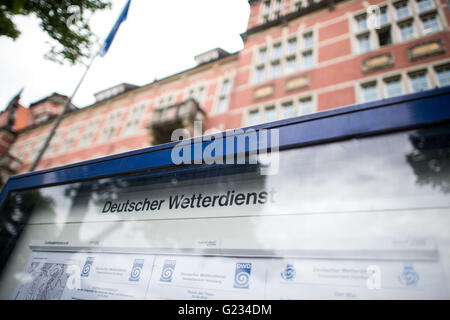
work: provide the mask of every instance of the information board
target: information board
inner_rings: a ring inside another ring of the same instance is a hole
[[[164,146],[64,168],[12,178],[3,191],[0,220],[0,299],[339,299],[450,299],[450,214],[449,187],[450,113],[431,111],[443,95],[440,91],[422,101],[417,96],[408,102],[388,106],[367,106],[364,110],[334,111],[335,115],[324,115],[276,125],[280,130],[279,168],[271,175],[261,175],[260,164],[173,165],[170,160],[171,147]],[[405,116],[426,114],[423,119]],[[331,122],[339,125],[327,127]]]

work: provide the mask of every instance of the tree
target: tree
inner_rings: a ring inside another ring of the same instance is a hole
[[[416,183],[419,185],[430,185],[444,193],[450,193],[450,126],[446,126],[430,129],[418,130],[410,135],[409,139],[414,150],[406,155],[406,160],[411,166],[416,176]]]
[[[93,40],[94,36],[88,24],[90,16],[96,11],[111,7],[111,3],[101,0],[23,0],[2,0],[0,3],[0,36],[5,36],[15,40],[19,37],[20,33],[12,19],[15,15],[35,15],[40,21],[40,27],[54,40],[50,45],[51,47],[45,58],[61,63],[68,61],[72,64],[79,62],[90,55],[90,51],[95,41]]]

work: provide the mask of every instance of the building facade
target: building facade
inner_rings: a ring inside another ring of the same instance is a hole
[[[123,84],[96,93],[96,103],[81,109],[72,108],[64,118],[37,168],[42,169],[100,157],[168,142],[174,129],[183,127],[193,132],[193,120],[203,120],[203,129],[227,130],[390,97],[450,85],[450,13],[446,0],[375,0],[368,1],[352,0],[249,0],[251,8],[247,31],[240,35],[245,43],[243,49],[235,53],[229,53],[219,48],[211,50],[196,57],[197,65],[192,68],[142,86]],[[2,122],[10,111],[6,110],[0,117],[7,146],[2,156],[11,173],[27,172],[49,133],[55,116],[64,104],[64,97],[60,95],[58,102],[50,96],[31,105],[20,117],[15,110],[16,121],[23,124],[17,128]],[[7,159],[6,154],[14,158]]]

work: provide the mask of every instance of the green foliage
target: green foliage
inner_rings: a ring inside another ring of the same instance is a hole
[[[20,32],[12,20],[15,15],[35,15],[40,21],[40,27],[54,40],[50,44],[51,48],[46,55],[47,58],[60,63],[64,61],[68,61],[72,64],[79,62],[90,55],[90,51],[94,43],[93,38],[93,34],[88,24],[89,17],[96,11],[111,7],[110,3],[102,0],[1,0],[0,5],[0,36],[5,36],[14,39],[18,39]]]

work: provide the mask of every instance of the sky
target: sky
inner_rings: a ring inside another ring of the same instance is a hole
[[[194,56],[219,46],[230,53],[242,50],[243,44],[240,34],[246,31],[250,8],[247,0],[132,0],[127,19],[121,26],[106,56],[102,58],[97,57],[72,102],[79,107],[85,107],[95,102],[94,93],[123,82],[139,85],[144,85],[153,81],[195,66]],[[55,92],[70,96],[75,88],[84,70],[83,65],[73,66],[68,63],[61,65],[43,58],[50,47],[46,42],[52,40],[39,27],[39,20],[32,16],[16,16],[14,20],[22,35],[15,41],[5,37],[0,37],[0,110],[4,110],[8,103],[23,86],[21,104],[26,106]],[[106,37],[127,0],[110,0],[113,8],[96,12],[90,21],[91,29],[102,41]]]

